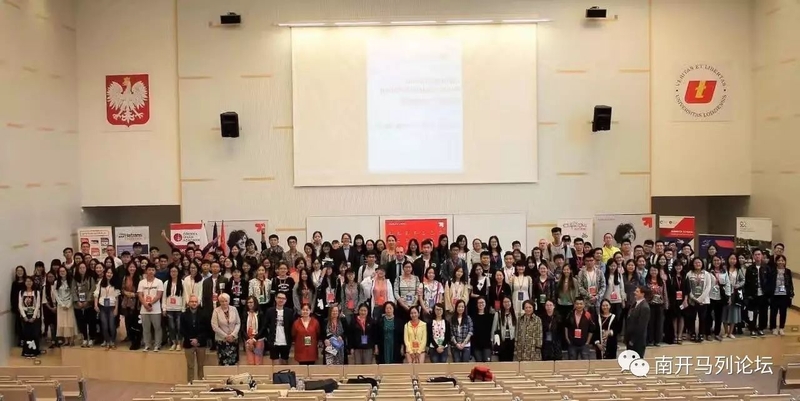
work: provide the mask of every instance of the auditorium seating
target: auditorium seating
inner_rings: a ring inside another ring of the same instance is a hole
[[[517,363],[486,363],[494,375],[494,381],[472,382],[468,376],[475,363],[406,365],[288,366],[274,367],[275,372],[281,368],[293,370],[299,380],[321,378],[329,371],[329,377],[340,379],[342,383],[338,389],[327,395],[320,391],[301,391],[289,389],[287,385],[271,384],[272,366],[207,367],[208,377],[191,385],[176,385],[171,392],[157,392],[151,400],[190,401],[327,401],[359,401],[363,400],[382,401],[555,401],[563,400],[588,401],[791,401],[792,397],[787,394],[760,395],[751,387],[728,387],[717,381],[703,381],[694,375],[656,375],[638,378],[609,366],[616,366],[616,361],[592,361],[529,362]],[[221,386],[228,376],[245,372],[257,372],[257,386],[255,391],[246,390],[244,398],[234,398],[232,393],[207,393],[210,386]],[[374,378],[380,382],[378,388],[373,390],[368,384],[346,384],[346,380],[359,375]],[[456,384],[427,382],[428,377],[449,376],[456,380]]]
[[[20,400],[33,401],[86,401],[86,388],[85,381],[80,374],[80,367],[60,366],[19,366],[17,367],[0,367],[0,394],[5,401],[16,401]]]

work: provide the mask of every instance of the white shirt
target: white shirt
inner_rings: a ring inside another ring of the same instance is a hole
[[[515,267],[513,265],[509,267],[504,267],[503,269],[505,276],[505,282],[510,285],[511,285],[512,281],[512,279],[514,276]]]
[[[153,277],[153,282],[148,282],[146,278],[139,282],[137,290],[137,293],[142,294],[146,301],[149,299],[152,305],[152,309],[148,313],[143,304],[140,309],[140,314],[161,314],[162,312],[161,299],[157,297],[159,291],[163,293],[164,289],[163,281]]]
[[[169,282],[165,284],[170,286],[170,294],[168,297],[166,289],[162,295],[162,301],[167,311],[184,311],[184,300],[182,296],[175,295],[177,291],[177,286],[180,285],[182,286],[182,283],[175,283]]]
[[[276,316],[277,314],[276,322],[275,341],[274,345],[281,346],[287,346],[287,340],[285,336],[284,321],[284,309],[276,309]]]
[[[98,306],[107,306],[112,307],[116,305],[116,300],[120,293],[120,291],[116,289],[112,286],[101,287],[98,285],[95,290],[94,296],[98,301]]]

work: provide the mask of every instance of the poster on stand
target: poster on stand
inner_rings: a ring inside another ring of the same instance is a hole
[[[688,243],[696,251],[694,239],[696,234],[695,221],[695,216],[659,216],[658,234],[658,239],[667,242],[675,242],[681,244]]]
[[[78,243],[78,248],[81,253],[85,255],[91,255],[91,258],[95,258],[100,259],[105,253],[105,248],[109,245],[114,245],[114,239],[111,226],[98,226],[96,227],[85,227],[77,229]]]
[[[644,241],[648,239],[655,239],[656,235],[656,216],[653,214],[606,214],[595,216],[594,233],[594,237],[593,246],[600,247],[603,245],[603,236],[607,233],[611,233],[614,238],[615,246],[619,246],[623,239],[630,239],[632,246],[643,245]]]
[[[149,226],[130,226],[126,227],[115,227],[116,250],[118,255],[120,255],[126,251],[133,253],[133,244],[139,242],[142,246],[142,253],[146,255],[149,251],[150,238],[149,233]]]
[[[446,218],[431,218],[429,219],[386,219],[384,222],[384,232],[386,236],[391,235],[395,236],[398,244],[407,245],[410,239],[414,238],[421,244],[426,239],[430,238],[434,243],[434,248],[436,247],[439,236],[448,234],[448,222]]]
[[[256,242],[256,246],[260,251],[261,232],[269,233],[267,230],[268,222],[265,218],[260,220],[210,220],[205,222],[207,239],[213,240],[213,228],[216,223],[220,231],[224,221],[224,229],[226,245],[226,249],[230,249],[232,245],[236,244],[244,254],[245,248],[245,244],[248,239],[252,239]],[[283,239],[282,247],[286,248],[285,239]],[[297,246],[302,250],[302,243]]]
[[[751,253],[755,249],[767,250],[772,248],[772,218],[737,217],[736,226],[736,250],[745,250]]]
[[[726,261],[728,256],[735,252],[735,235],[729,235],[705,234],[699,234],[698,237],[699,246],[696,251],[699,255],[699,257],[704,259],[708,257],[708,249],[713,246],[721,257]]]
[[[594,222],[592,218],[574,218],[572,219],[559,219],[556,225],[562,229],[562,235],[569,235],[574,243],[576,238],[580,238],[586,241],[593,242],[593,232]]]
[[[208,238],[204,222],[199,222],[197,223],[174,223],[170,224],[170,232],[169,237],[172,243],[179,249],[186,249],[188,242],[195,242],[199,248],[205,247],[208,243]]]

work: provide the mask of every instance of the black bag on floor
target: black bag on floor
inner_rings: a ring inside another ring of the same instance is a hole
[[[323,390],[327,393],[331,393],[339,387],[338,383],[333,379],[325,379],[321,380],[315,380],[305,381],[305,390]]]
[[[355,378],[352,378],[347,380],[347,384],[363,384],[367,383],[369,384],[374,388],[378,386],[378,383],[376,379],[372,378],[366,377],[360,375]]]
[[[244,392],[238,389],[230,387],[220,387],[218,388],[212,388],[208,391],[211,392],[235,392],[237,397],[244,397]]]
[[[454,387],[455,387],[457,383],[456,379],[449,377],[442,376],[438,377],[430,377],[427,382],[434,383],[439,383],[448,382],[452,383]]]
[[[287,369],[285,369],[273,373],[273,384],[289,384],[291,388],[296,388],[297,386],[296,376],[295,372]]]

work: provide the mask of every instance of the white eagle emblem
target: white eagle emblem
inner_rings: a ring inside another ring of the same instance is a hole
[[[137,122],[141,124],[145,123],[149,118],[146,108],[148,100],[148,89],[145,83],[141,81],[131,82],[131,77],[125,76],[122,80],[122,84],[116,81],[112,81],[107,87],[106,96],[107,106],[109,110],[108,116],[108,121],[113,124],[130,126],[138,120],[145,120]]]

